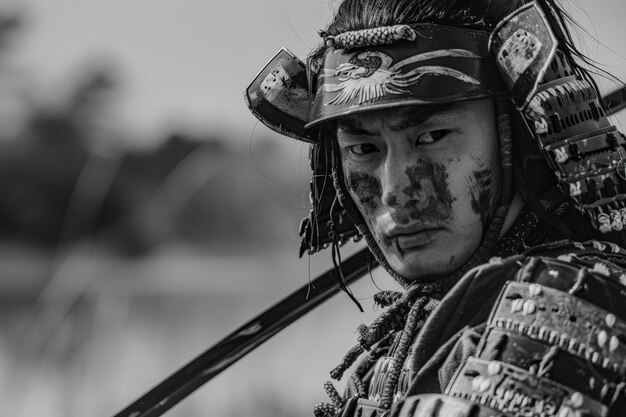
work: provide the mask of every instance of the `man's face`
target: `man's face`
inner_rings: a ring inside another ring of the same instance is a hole
[[[362,214],[371,233],[391,267],[398,273],[408,279],[431,280],[456,270],[466,262],[479,246],[484,225],[490,221],[495,205],[494,201],[501,182],[501,173],[494,107],[492,100],[482,100],[435,107],[411,107],[369,112],[339,120],[337,133],[346,188]]]

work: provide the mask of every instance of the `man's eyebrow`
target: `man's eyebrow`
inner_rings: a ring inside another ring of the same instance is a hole
[[[374,136],[378,134],[378,132],[370,131],[360,126],[359,119],[352,117],[347,117],[339,120],[337,125],[338,129],[346,133],[354,135],[367,136]]]
[[[426,122],[432,117],[449,113],[454,104],[443,104],[434,106],[422,107],[413,107],[402,109],[389,110],[389,112],[394,111],[399,111],[403,116],[399,123],[389,126],[390,130],[395,131],[399,131],[420,125]],[[363,136],[376,136],[380,132],[368,130],[362,127],[357,117],[352,116],[339,119],[337,126],[339,130],[349,134]]]
[[[389,126],[390,130],[395,131],[400,131],[423,124],[433,117],[449,113],[452,106],[451,104],[445,104],[443,105],[430,106],[426,108],[419,108],[415,107],[404,112],[404,116],[399,123]]]

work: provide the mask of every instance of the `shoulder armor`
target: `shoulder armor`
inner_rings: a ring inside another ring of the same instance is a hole
[[[486,320],[487,326],[481,337],[474,354],[459,365],[444,392],[459,401],[441,406],[463,410],[464,404],[475,404],[483,415],[546,417],[614,417],[626,415],[626,287],[622,284],[624,268],[603,259],[611,257],[594,245],[580,245],[570,254],[560,255],[556,258],[545,256],[534,256],[517,259],[518,269],[506,278]],[[418,417],[429,416],[426,405],[435,401],[430,393],[406,397],[399,417]],[[479,274],[473,279],[502,280],[490,274]]]

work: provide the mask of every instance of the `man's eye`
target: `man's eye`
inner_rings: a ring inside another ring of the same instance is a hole
[[[377,146],[372,144],[357,144],[359,145],[354,145],[348,146],[348,151],[352,154],[362,156],[360,155],[365,155],[370,154],[376,152],[380,151],[379,150]]]
[[[441,139],[451,131],[444,129],[439,129],[441,130],[436,130],[424,133],[420,135],[417,139],[416,144],[427,144],[435,142]]]

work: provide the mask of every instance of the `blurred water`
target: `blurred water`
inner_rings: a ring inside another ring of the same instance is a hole
[[[140,260],[129,261],[84,247],[75,247],[59,268],[60,281],[47,288],[34,304],[29,290],[22,290],[22,302],[13,297],[13,306],[2,310],[3,336],[0,340],[0,385],[2,415],[59,417],[112,415],[157,382],[251,317],[308,281],[308,260],[297,262],[290,247],[276,248],[258,254],[217,256],[188,247],[172,246]],[[375,316],[370,299],[363,301],[367,313],[362,315],[342,293],[310,314],[229,369],[168,414],[174,416],[278,416],[311,415],[314,404],[326,398],[321,385],[346,350],[356,342],[355,330],[359,323],[368,322]],[[17,275],[15,264],[30,265],[31,273],[44,273],[48,265],[41,265],[41,254],[12,251],[13,260],[11,274]],[[369,298],[377,290],[368,277],[353,286],[359,298]],[[312,273],[323,270],[329,259],[312,259]],[[377,273],[375,283],[387,289],[397,286]]]

